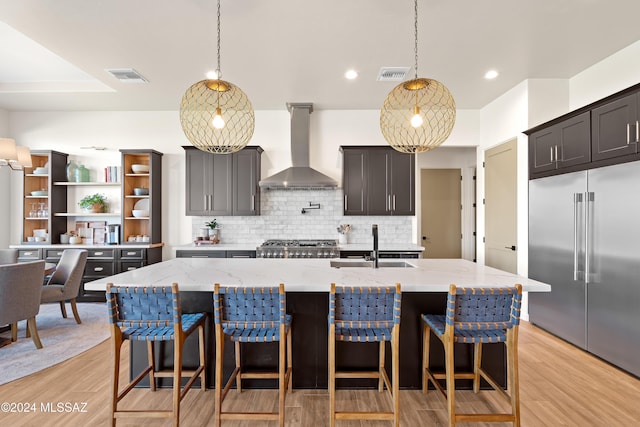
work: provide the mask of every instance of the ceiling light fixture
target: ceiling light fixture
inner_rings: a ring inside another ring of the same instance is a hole
[[[491,79],[495,79],[499,74],[496,70],[490,70],[486,72],[484,76],[485,78],[491,80]]]
[[[451,132],[455,123],[456,111],[455,101],[447,88],[440,82],[432,79],[418,78],[418,11],[417,0],[414,0],[414,30],[415,78],[397,85],[387,96],[382,107],[380,115],[380,127],[384,137],[390,146],[398,151],[408,153],[424,152],[437,147],[447,139]]]
[[[254,113],[251,103],[246,95],[240,88],[229,82],[221,80],[220,53],[220,0],[217,0],[217,66],[215,78],[200,81],[191,86],[185,93],[182,99],[180,109],[180,120],[182,128],[187,138],[195,147],[203,151],[218,154],[228,154],[242,150],[248,143],[254,133],[255,121]]]
[[[351,69],[345,72],[345,78],[352,80],[356,79],[358,76],[358,72],[352,69]]]

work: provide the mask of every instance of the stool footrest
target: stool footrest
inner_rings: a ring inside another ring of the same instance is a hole
[[[173,417],[173,412],[170,410],[159,410],[155,411],[139,410],[120,410],[114,413],[114,418],[169,418]]]
[[[337,378],[372,378],[377,379],[381,376],[379,371],[336,371],[335,376]]]
[[[224,412],[220,414],[220,419],[225,420],[278,420],[280,415],[276,412]]]
[[[516,417],[511,414],[497,414],[456,414],[455,417],[456,421],[465,422],[477,422],[481,421],[488,422],[514,422]]]
[[[342,420],[394,420],[394,412],[335,412],[335,418]]]

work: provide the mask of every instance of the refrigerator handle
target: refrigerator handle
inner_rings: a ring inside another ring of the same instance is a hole
[[[578,280],[578,257],[579,259],[578,250],[578,204],[582,198],[582,194],[578,193],[574,193],[574,218],[573,216],[574,224],[574,246],[573,250],[574,254],[573,277],[573,280],[576,281]]]
[[[593,223],[593,219],[591,214],[592,208],[595,198],[595,192],[585,192],[586,204],[585,216],[586,220],[585,245],[585,284],[589,284],[590,274],[590,260],[592,241]]]

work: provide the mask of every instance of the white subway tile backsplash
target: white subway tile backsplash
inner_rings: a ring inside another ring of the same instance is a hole
[[[337,228],[339,224],[350,224],[352,230],[349,236],[349,243],[366,244],[371,241],[371,224],[378,224],[380,241],[386,243],[408,243],[412,241],[412,222],[415,217],[407,216],[344,216],[342,203],[343,199],[343,189],[335,190],[261,190],[261,216],[216,216],[221,229],[221,242],[232,244],[258,244],[268,239],[338,239]],[[198,229],[211,219],[210,217],[192,217],[192,226],[193,236],[197,235]],[[320,204],[320,209],[309,209],[309,203]],[[306,214],[301,213],[303,208],[307,209]]]

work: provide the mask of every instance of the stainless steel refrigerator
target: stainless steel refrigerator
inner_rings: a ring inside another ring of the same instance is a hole
[[[533,180],[529,181],[529,277],[548,283],[553,287],[551,293],[529,293],[529,314],[531,322],[635,375],[640,377],[640,193],[636,187],[640,187],[640,162],[633,162]]]

